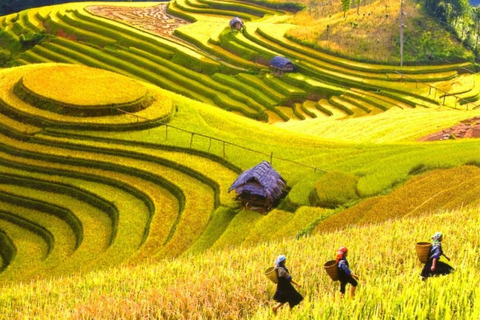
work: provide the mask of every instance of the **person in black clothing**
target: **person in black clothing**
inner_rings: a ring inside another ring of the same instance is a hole
[[[286,259],[285,255],[279,255],[275,261],[275,265],[278,278],[278,282],[275,294],[274,293],[273,299],[279,303],[272,308],[274,314],[276,314],[278,309],[284,305],[287,301],[291,309],[298,304],[303,300],[303,296],[295,290],[292,284],[296,285],[297,287],[301,287],[301,285],[294,281],[288,270],[285,265]]]
[[[441,243],[443,239],[443,234],[440,232],[436,232],[432,237],[433,243],[429,253],[429,258],[426,263],[421,273],[422,279],[424,282],[429,276],[442,275],[446,275],[450,273],[455,270],[451,266],[439,260],[442,255],[449,261],[451,260],[443,252],[442,248]]]
[[[342,297],[344,296],[347,282],[351,284],[351,297],[355,297],[354,296],[355,291],[358,284],[357,279],[358,281],[358,276],[352,272],[349,268],[349,264],[346,258],[348,251],[346,247],[343,246],[338,250],[336,260],[338,264],[337,266],[338,270],[338,275],[340,283],[340,290]]]

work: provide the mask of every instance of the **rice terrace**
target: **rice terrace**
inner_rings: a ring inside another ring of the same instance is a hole
[[[42,2],[15,11],[16,0],[0,4],[0,167],[0,319],[473,319],[480,320],[480,79],[480,8],[461,1],[314,0],[171,0],[167,2]],[[304,300],[297,306],[272,312],[276,287],[264,274],[279,255],[286,255],[288,268]],[[444,234],[443,248],[455,272],[423,281],[419,278],[423,267],[415,251],[415,243],[426,241],[438,230]],[[338,283],[331,280],[323,267],[343,245],[348,247],[350,265],[359,277],[355,298],[340,295]]]

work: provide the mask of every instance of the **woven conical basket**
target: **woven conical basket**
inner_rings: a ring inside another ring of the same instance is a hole
[[[329,260],[331,261],[327,261],[324,265],[324,268],[327,273],[331,278],[333,281],[337,281],[338,279],[338,270],[337,265],[339,264],[335,261],[337,260]]]
[[[432,245],[428,242],[417,242],[416,245],[416,252],[419,259],[421,263],[425,263],[428,261],[429,255],[430,250]]]
[[[265,272],[266,277],[272,281],[273,283],[277,284],[278,282],[278,276],[275,267],[269,267]]]

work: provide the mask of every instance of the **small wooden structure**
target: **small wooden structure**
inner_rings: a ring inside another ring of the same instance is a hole
[[[274,56],[270,61],[270,68],[273,69],[276,74],[281,75],[285,72],[293,72],[295,69],[295,65],[288,59],[284,57],[280,56]]]
[[[247,170],[240,174],[236,180],[231,186],[228,191],[235,189],[237,195],[237,199],[239,199],[243,208],[260,212],[264,214],[271,210],[272,206],[276,204],[277,200],[281,197],[286,186],[286,182],[272,167],[268,161],[263,161],[254,167]]]
[[[245,27],[245,26],[242,20],[238,17],[234,17],[234,18],[230,20],[229,24],[232,30],[242,31]]]

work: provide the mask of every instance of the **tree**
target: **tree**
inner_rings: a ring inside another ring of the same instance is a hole
[[[469,17],[470,16],[471,8],[469,1],[470,0],[449,0],[451,1],[454,8],[458,15],[458,17],[465,18]]]
[[[476,23],[475,24],[477,27],[476,33],[475,50],[479,49],[478,48],[479,39],[480,35],[480,7],[474,7],[472,11],[473,19]]]
[[[448,24],[452,22],[452,17],[456,15],[453,8],[452,4],[443,1],[438,4],[438,5],[435,9],[435,16],[441,20],[443,22]]]
[[[352,0],[341,0],[342,11],[344,12],[344,18],[346,17],[346,13],[350,8],[352,4]]]

